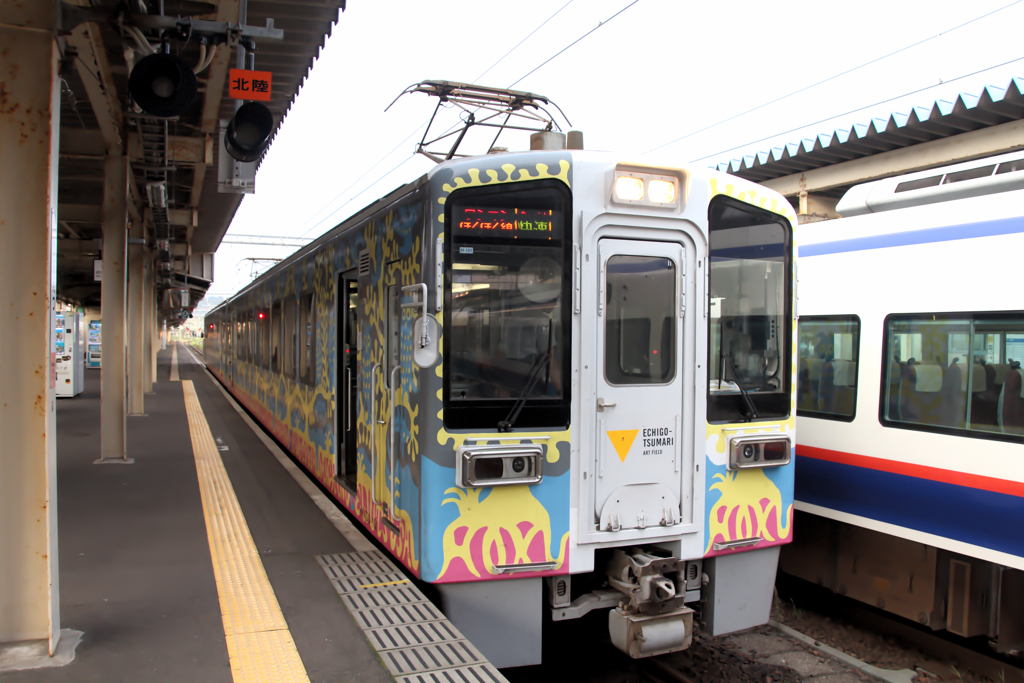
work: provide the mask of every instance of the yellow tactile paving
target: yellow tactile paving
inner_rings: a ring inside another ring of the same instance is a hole
[[[180,380],[178,367],[177,352],[177,346],[175,343],[172,347],[170,381],[175,382]]]
[[[262,682],[305,682],[309,680],[263,566],[201,408],[191,379],[182,383],[207,529],[233,680],[237,683]]]

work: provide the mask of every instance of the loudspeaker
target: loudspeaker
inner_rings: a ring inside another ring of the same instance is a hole
[[[193,102],[197,93],[197,82],[192,67],[183,60],[170,54],[157,53],[148,55],[137,62],[129,77],[129,90],[135,103],[147,113],[162,117],[175,117],[184,112]]]
[[[273,116],[266,106],[257,102],[247,102],[238,109],[228,125],[224,140],[226,150],[232,157],[241,162],[252,162],[259,159],[269,144],[269,138],[273,128]]]

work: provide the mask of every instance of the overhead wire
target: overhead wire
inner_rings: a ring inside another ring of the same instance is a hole
[[[425,126],[421,125],[411,133],[377,161],[374,165],[367,169],[363,174],[344,189],[339,192],[333,197],[307,220],[299,229],[305,227],[309,222],[314,220],[317,216],[351,189],[388,158],[400,147],[421,130]],[[315,222],[313,226],[303,232],[299,237],[303,237],[317,227],[325,220],[336,213],[340,208],[332,210],[324,219],[320,219]],[[371,187],[395,170],[396,169],[393,169],[376,180],[367,187]],[[412,154],[406,160],[412,158]]]
[[[1024,56],[1017,58],[948,80],[938,84],[928,86],[839,114],[825,118],[815,122],[804,124],[794,128],[749,142],[689,161],[693,163],[724,154],[814,126],[861,111],[885,104],[967,78],[974,76],[1024,60]]]
[[[415,152],[398,165],[374,181],[358,194],[354,196],[339,207],[331,211],[325,218],[316,220],[316,217],[351,189],[382,163],[411,138],[422,130],[424,126],[420,125],[358,178],[346,188],[335,195],[322,207],[303,223],[300,230],[314,220],[316,221],[312,226],[304,231],[300,236],[304,236],[315,229],[358,196],[381,181],[400,167],[415,155]],[[480,81],[484,76],[498,65],[562,11],[574,1],[569,0],[546,19],[476,78],[476,82]],[[456,123],[447,129],[442,135],[446,134],[460,124]],[[598,28],[611,19],[598,24]],[[576,40],[573,44],[582,40],[584,36]],[[564,52],[571,45],[559,52]],[[541,67],[536,67],[531,73]],[[587,33],[592,33],[596,28]],[[639,0],[634,0],[633,4]],[[546,61],[551,61],[553,57]]]
[[[624,7],[604,21],[599,22],[597,26],[578,38],[574,41],[523,76],[518,79],[507,87],[510,89],[517,84],[550,62],[575,45],[608,23],[639,2],[639,0],[633,0],[630,4]]]
[[[518,43],[475,79],[477,83],[489,72],[536,33],[539,30],[573,2],[573,0],[569,0],[543,22],[539,25]]]
[[[1020,3],[1024,0],[1016,0],[1008,4],[929,37],[921,40],[842,72],[762,104],[684,135],[671,141],[645,151],[641,155],[645,155],[709,130],[766,107],[819,86],[906,51],[993,15]]]

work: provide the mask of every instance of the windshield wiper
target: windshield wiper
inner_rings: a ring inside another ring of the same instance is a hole
[[[509,432],[518,416],[524,406],[528,396],[532,391],[540,377],[540,370],[550,358],[550,351],[546,351],[536,359],[527,377],[527,383],[523,390],[517,399],[506,419],[499,422],[497,428],[499,432]]]
[[[743,386],[733,360],[731,353],[725,355],[729,368],[734,376],[735,382],[740,391],[745,403],[747,410],[748,421],[757,418],[757,411],[747,389]]]
[[[526,385],[514,404],[508,416],[497,424],[498,432],[509,432],[525,404],[527,397],[532,391],[540,377],[540,370],[542,366],[546,368],[545,379],[545,391],[550,381],[550,363],[552,344],[552,326],[549,319],[548,328],[548,337],[547,350],[535,360],[527,376],[527,381]]]

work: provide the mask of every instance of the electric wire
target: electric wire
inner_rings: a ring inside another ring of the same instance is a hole
[[[312,221],[317,220],[314,224],[299,235],[303,237],[310,232],[317,228],[325,220],[336,213],[341,207],[333,210],[323,219],[316,220],[316,217],[362,180],[372,171],[376,168],[395,152],[395,151],[423,129],[423,124],[413,131],[397,145],[383,156],[372,166],[366,170],[363,174],[347,187],[343,190],[339,192],[300,226],[300,231],[304,228]],[[485,75],[517,49],[538,31],[549,22],[570,4],[574,1],[569,0],[534,29],[525,37],[511,49],[489,67],[474,80],[478,83]],[[376,184],[395,171],[399,167],[395,167],[369,185],[371,187]],[[449,127],[442,135],[446,134],[460,124],[456,123]],[[401,163],[400,166],[406,162],[411,156]],[[347,201],[342,207],[348,204]],[[634,0],[634,3],[639,0]]]
[[[396,151],[400,147],[405,144],[425,126],[421,125],[407,136],[393,148],[379,159],[375,164],[366,170],[363,174],[344,189],[339,192],[300,226],[300,230],[312,221],[317,220],[310,228],[301,233],[300,237],[303,237],[317,227],[325,220],[336,213],[339,209],[334,209],[323,219],[316,220],[316,217],[329,207],[368,175]],[[395,170],[393,169],[371,184],[371,187]]]
[[[414,154],[404,158],[401,162],[353,196],[336,208],[299,237],[303,237],[314,229],[326,222],[329,222],[332,217],[353,201],[375,186],[400,168],[414,158]],[[342,196],[345,192],[341,192],[336,198]],[[359,182],[357,179],[353,185]]]
[[[968,78],[1024,60],[1024,56],[1017,58],[970,73],[946,80],[939,84],[928,86],[839,114],[822,119],[815,122],[804,124],[794,128],[752,141],[721,151],[695,159],[690,160],[691,164],[753,145],[811,127],[817,126],[832,120],[848,116],[855,113],[927,91],[944,85]]]
[[[530,38],[545,25],[549,22],[569,5],[574,1],[569,0],[537,27],[481,74],[475,79],[474,83],[479,83],[482,78],[495,67]]]
[[[716,122],[698,130],[693,131],[671,141],[645,151],[642,155],[648,154],[696,135],[756,111],[844,76],[866,67],[894,56],[993,15],[1020,3],[1024,0],[1017,0],[983,15],[976,17],[951,28],[882,56],[876,58],[857,66],[759,105],[725,119]]]
[[[634,0],[630,4],[624,7],[604,21],[598,23],[598,25],[577,39],[514,82],[507,87],[510,89],[517,84],[550,62],[594,32],[614,19],[639,2],[639,0]]]

